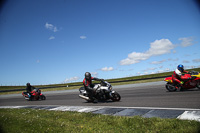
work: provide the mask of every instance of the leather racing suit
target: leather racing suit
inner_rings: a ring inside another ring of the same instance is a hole
[[[181,86],[181,81],[186,80],[183,78],[181,78],[182,72],[177,69],[173,72],[172,77],[172,79],[175,84],[180,84]],[[183,73],[188,73],[188,71],[183,71]]]
[[[90,99],[94,99],[95,90],[93,89],[94,85],[93,83],[92,85],[92,80],[102,81],[101,80],[103,79],[99,79],[97,78],[91,77],[90,80],[88,80],[85,78],[84,77],[83,84],[84,86],[86,91],[87,91],[88,94]]]

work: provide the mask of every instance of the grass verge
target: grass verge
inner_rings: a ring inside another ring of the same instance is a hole
[[[77,133],[86,133],[100,132],[111,133],[115,132],[116,133],[145,132],[179,132],[183,133],[185,132],[196,133],[200,132],[200,122],[194,121],[183,120],[173,119],[149,118],[144,118],[139,116],[131,117],[113,116],[88,113],[69,112],[55,111],[42,110],[30,109],[0,109],[0,132],[5,133],[9,132],[10,133],[36,132],[54,132],[52,133],[59,132],[66,133],[70,132]]]

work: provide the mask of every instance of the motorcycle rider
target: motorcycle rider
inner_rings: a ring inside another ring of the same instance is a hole
[[[32,87],[30,83],[27,83],[26,86],[27,86],[26,89],[27,93],[31,93],[32,90],[36,88],[33,86]]]
[[[90,76],[92,75],[88,72],[86,72],[85,75],[85,77],[83,81],[83,86],[84,84],[85,90],[86,90],[88,94],[90,99],[91,99],[95,102],[97,102],[97,100],[94,96],[96,92],[95,91],[93,88],[94,86],[94,84],[92,84],[92,80],[102,81],[104,79],[100,79],[93,77]]]
[[[181,64],[180,63],[177,67],[177,69],[173,72],[172,77],[173,82],[178,85],[177,89],[180,89],[181,87],[184,83],[184,81],[182,81],[186,79],[181,78],[182,73],[187,73],[189,72],[184,70],[184,66]]]

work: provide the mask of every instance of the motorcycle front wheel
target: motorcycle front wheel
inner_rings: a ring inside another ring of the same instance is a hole
[[[46,97],[43,95],[40,96],[41,100],[46,100]]]
[[[200,88],[200,81],[199,81],[196,86],[199,90]]]
[[[175,86],[174,87],[171,83],[167,83],[165,86],[168,91],[171,92],[176,91],[177,90]]]
[[[111,100],[114,101],[120,101],[121,97],[117,92],[113,92],[115,93],[112,93],[112,97]]]

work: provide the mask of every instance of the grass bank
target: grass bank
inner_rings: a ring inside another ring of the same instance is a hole
[[[139,132],[137,133],[144,132],[167,132],[196,133],[200,132],[200,122],[194,121],[183,120],[173,119],[149,118],[144,118],[139,116],[131,117],[112,116],[88,113],[69,112],[53,111],[44,110],[24,109],[0,109],[0,132],[5,133],[9,132],[10,133],[14,133],[37,132],[53,132],[51,133],[59,132],[66,133],[70,132],[75,133],[89,133],[100,132],[105,133],[122,133]]]

